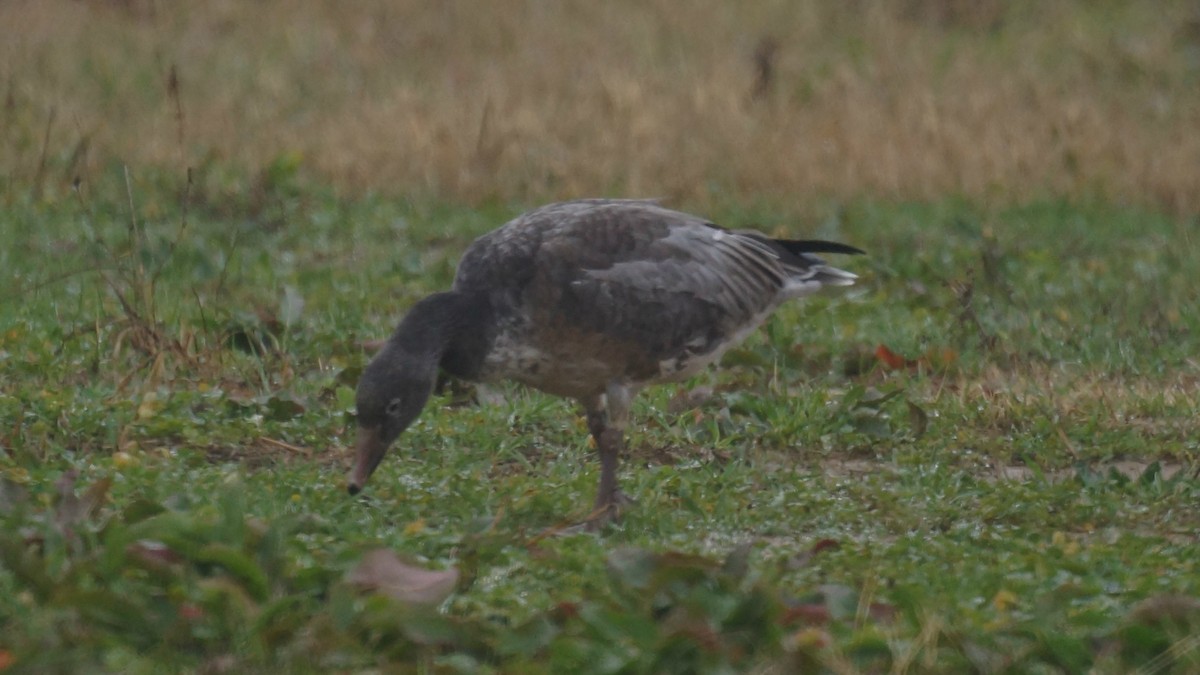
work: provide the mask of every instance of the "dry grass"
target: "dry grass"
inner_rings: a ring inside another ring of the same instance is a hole
[[[1007,371],[993,366],[986,368],[982,374],[944,380],[933,384],[930,400],[946,394],[964,410],[979,411],[972,423],[1003,435],[1024,431],[1049,419],[1069,455],[1077,452],[1063,431],[1068,428],[1088,430],[1087,436],[1092,438],[1111,433],[1122,433],[1140,437],[1145,444],[1165,453],[1200,434],[1200,419],[1182,412],[1197,409],[1199,388],[1195,373],[1182,372],[1163,377],[1131,377],[1099,372],[1077,373],[1065,368],[1028,364],[1018,372]]]
[[[1200,6],[1180,0],[1153,3],[918,0],[891,3],[678,1],[590,3],[490,2],[205,2],[19,0],[0,4],[5,122],[0,128],[0,163],[7,193],[59,189],[113,161],[179,167],[227,166],[257,172],[281,157],[300,158],[305,169],[345,190],[436,195],[475,203],[492,198],[527,200],[595,194],[660,195],[688,202],[760,197],[790,200],[861,195],[921,199],[956,193],[987,201],[1097,197],[1158,207],[1183,216],[1200,209]]]

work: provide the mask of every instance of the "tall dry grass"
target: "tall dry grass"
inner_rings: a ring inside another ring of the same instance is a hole
[[[471,202],[495,198],[531,201],[577,195],[658,195],[689,202],[762,197],[797,201],[862,194],[917,200],[956,193],[981,200],[1017,201],[1042,197],[1099,198],[1149,205],[1183,215],[1200,211],[1200,3],[1187,1],[1035,0],[765,1],[540,2],[533,0],[478,2],[227,0],[204,2],[11,0],[0,4],[3,105],[0,157],[6,192],[60,188],[110,162],[177,167],[231,166],[253,172],[286,155],[343,190],[433,194]]]

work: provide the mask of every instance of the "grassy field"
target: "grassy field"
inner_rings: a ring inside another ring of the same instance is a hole
[[[56,195],[115,161],[213,173],[233,167],[251,176],[278,161],[293,162],[343,192],[431,193],[470,205],[604,194],[658,195],[689,203],[766,198],[791,210],[818,198],[872,196],[897,200],[938,200],[951,193],[989,204],[1069,197],[1150,206],[1184,217],[1199,210],[1200,133],[1200,12],[1192,0],[1154,2],[997,0],[779,1],[744,4],[723,0],[592,3],[486,2],[354,2],[213,2],[173,6],[147,0],[49,1],[0,4],[0,25],[11,27],[1,48],[5,124],[0,130],[0,170],[9,198],[29,188]]]
[[[444,4],[207,3],[176,9],[137,2],[0,3],[0,24],[20,27],[5,44],[6,118],[0,135],[0,672],[1103,672],[1200,672],[1200,316],[1198,15],[1189,3],[957,3],[772,3]],[[659,194],[726,225],[848,241],[870,254],[844,262],[861,284],[787,307],[708,374],[640,396],[622,483],[638,501],[620,524],[597,535],[554,536],[587,513],[598,474],[580,414],[567,402],[511,386],[478,389],[449,381],[357,500],[344,493],[356,382],[369,351],[418,297],[449,285],[458,256],[472,238],[545,199]]]

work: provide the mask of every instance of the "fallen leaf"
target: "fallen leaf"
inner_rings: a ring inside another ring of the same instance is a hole
[[[894,352],[885,345],[879,344],[873,354],[876,360],[881,363],[889,370],[911,370],[919,368],[930,370],[946,370],[958,360],[958,353],[951,348],[933,349],[927,351],[916,359],[910,359]]]
[[[928,414],[919,406],[914,403],[910,400],[906,400],[909,414],[909,421],[912,428],[914,437],[919,438],[924,434],[928,426]]]
[[[363,590],[377,592],[407,604],[419,606],[435,606],[441,603],[453,593],[459,578],[458,569],[430,570],[414,566],[401,561],[395,553],[388,549],[376,549],[365,554],[357,566],[348,573],[347,581]]]
[[[269,397],[266,402],[266,407],[267,417],[272,420],[283,421],[294,418],[302,414],[306,411],[305,405],[294,397],[287,395],[275,395]]]
[[[150,391],[145,393],[137,409],[137,417],[141,420],[146,420],[154,417],[162,406],[162,402],[158,398],[156,392]]]
[[[203,618],[205,614],[204,610],[198,606],[190,603],[185,603],[179,606],[179,616],[184,619],[190,621],[196,621]]]
[[[947,347],[939,350],[931,350],[922,358],[935,368],[945,369],[954,364],[958,359],[958,354],[956,350]]]
[[[720,564],[703,556],[673,551],[659,552],[633,547],[624,547],[616,550],[608,556],[606,566],[611,578],[625,587],[639,591],[646,591],[667,583],[673,579],[707,576],[721,568]]]
[[[163,568],[183,562],[183,557],[163,542],[145,539],[134,542],[126,547],[126,554],[148,565]]]
[[[995,595],[992,600],[994,607],[999,611],[1005,611],[1018,604],[1018,597],[1013,593],[1005,589],[1000,589]]]
[[[1129,612],[1129,619],[1144,623],[1152,623],[1168,621],[1182,622],[1191,619],[1200,619],[1200,599],[1184,595],[1162,594],[1146,598],[1135,605]]]
[[[894,620],[898,612],[897,608],[893,605],[885,603],[873,602],[868,605],[868,609],[867,613],[870,618],[878,622],[885,623],[889,623]]]
[[[115,467],[119,469],[124,469],[137,466],[138,462],[137,458],[129,453],[122,451],[114,452],[112,459]]]
[[[672,414],[679,414],[685,411],[700,407],[707,402],[713,397],[714,391],[712,387],[704,386],[700,386],[689,390],[685,388],[680,387],[669,401],[667,405],[668,412]]]
[[[836,540],[829,538],[823,538],[814,544],[811,550],[813,554],[816,554],[826,550],[836,550],[840,549],[840,543]]]
[[[828,608],[824,603],[805,603],[789,607],[780,618],[781,623],[786,626],[798,623],[810,625],[821,625],[829,623],[832,617]]]
[[[814,557],[821,552],[827,550],[836,550],[840,548],[840,543],[833,539],[825,538],[818,541],[809,549],[801,552],[793,556],[788,560],[787,565],[789,569],[801,569],[810,565]]]
[[[879,344],[876,348],[874,353],[877,359],[888,368],[894,370],[900,370],[916,365],[916,361],[911,361],[899,355],[892,351],[885,345]]]
[[[800,630],[786,638],[785,641],[790,650],[821,650],[827,648],[832,641],[832,636],[825,630],[814,628],[806,628]]]
[[[559,621],[564,621],[576,618],[580,612],[580,607],[578,603],[568,602],[564,601],[555,606],[551,613],[554,618]]]
[[[55,512],[55,522],[67,538],[73,538],[74,534],[73,530],[74,526],[95,515],[106,499],[108,491],[112,483],[112,478],[100,479],[88,487],[82,496],[75,496],[74,489],[77,472],[71,468],[55,483],[60,495]]]

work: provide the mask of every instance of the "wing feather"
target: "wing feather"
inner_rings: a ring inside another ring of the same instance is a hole
[[[808,251],[841,251],[823,242],[779,242],[757,232],[725,230],[706,220],[663,207],[652,201],[616,200],[587,200],[549,205],[523,215],[480,239],[465,253],[455,284],[456,289],[488,292],[502,314],[519,317],[548,344],[552,340],[592,345],[598,349],[618,349],[647,372],[662,360],[715,350],[751,328],[784,299],[816,289],[821,283],[846,283],[853,275],[829,268]]]

